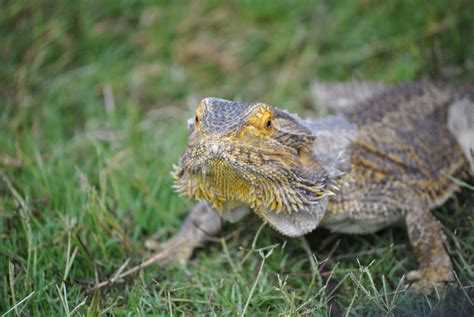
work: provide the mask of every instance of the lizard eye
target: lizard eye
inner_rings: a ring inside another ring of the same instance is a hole
[[[195,125],[198,129],[200,127],[201,117],[203,113],[204,106],[205,100],[203,100],[198,106],[195,111],[195,115],[194,120]]]
[[[201,127],[199,126],[201,126],[200,121],[201,121],[200,119],[200,115],[198,114],[196,114],[194,118],[194,125],[193,125],[195,129],[200,130]]]
[[[272,121],[271,118],[268,118],[265,123],[264,126],[266,129],[271,129],[272,125]]]

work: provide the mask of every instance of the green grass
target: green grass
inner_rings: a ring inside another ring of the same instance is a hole
[[[170,171],[187,142],[185,118],[192,116],[192,108],[206,95],[247,101],[259,100],[308,115],[325,112],[312,103],[310,89],[312,80],[376,80],[391,84],[419,79],[438,79],[455,82],[474,80],[472,30],[474,25],[467,1],[330,1],[289,3],[272,1],[189,2],[147,1],[2,1],[0,12],[0,268],[0,313],[9,311],[8,315],[145,315],[149,314],[200,315],[324,315],[331,313],[354,315],[467,315],[473,313],[474,275],[473,193],[467,189],[435,213],[445,226],[448,244],[461,285],[450,287],[444,296],[424,296],[411,293],[400,278],[417,264],[404,230],[392,229],[371,235],[346,236],[319,230],[303,239],[286,239],[266,226],[259,232],[260,220],[250,217],[235,225],[228,225],[223,235],[198,251],[188,267],[156,265],[111,287],[90,294],[87,288],[114,275],[127,260],[129,268],[147,256],[142,242],[160,229],[163,240],[177,230],[192,204],[172,192]]]

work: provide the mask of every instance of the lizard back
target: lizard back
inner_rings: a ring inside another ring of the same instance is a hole
[[[442,204],[457,189],[457,185],[449,178],[461,176],[466,170],[467,161],[456,139],[449,130],[447,123],[449,106],[463,97],[474,99],[474,88],[467,86],[458,89],[428,83],[417,83],[395,87],[375,96],[344,113],[345,118],[359,127],[359,132],[353,143],[351,155],[351,176],[359,186],[372,183],[381,183],[399,181],[417,191],[431,208]]]

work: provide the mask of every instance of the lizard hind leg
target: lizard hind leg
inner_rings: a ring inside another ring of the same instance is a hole
[[[431,293],[435,287],[439,290],[443,289],[445,284],[454,280],[452,264],[449,256],[443,244],[443,234],[439,223],[427,208],[416,208],[407,212],[405,219],[410,240],[411,243],[416,252],[419,264],[419,270],[410,272],[407,276],[408,280],[414,282],[412,286],[415,290],[427,293]]]

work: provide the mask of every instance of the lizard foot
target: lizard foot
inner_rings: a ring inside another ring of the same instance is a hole
[[[445,289],[446,283],[454,281],[454,276],[450,266],[448,267],[428,268],[412,271],[407,274],[407,280],[414,283],[410,284],[412,289],[418,292],[422,292],[427,294],[431,294],[435,288],[441,292]]]
[[[161,253],[165,255],[165,260],[168,262],[174,262],[183,265],[187,264],[190,258],[195,247],[195,244],[180,238],[181,237],[173,237],[167,241],[161,243],[153,239],[149,239],[145,241],[145,249],[151,250],[157,254]]]

